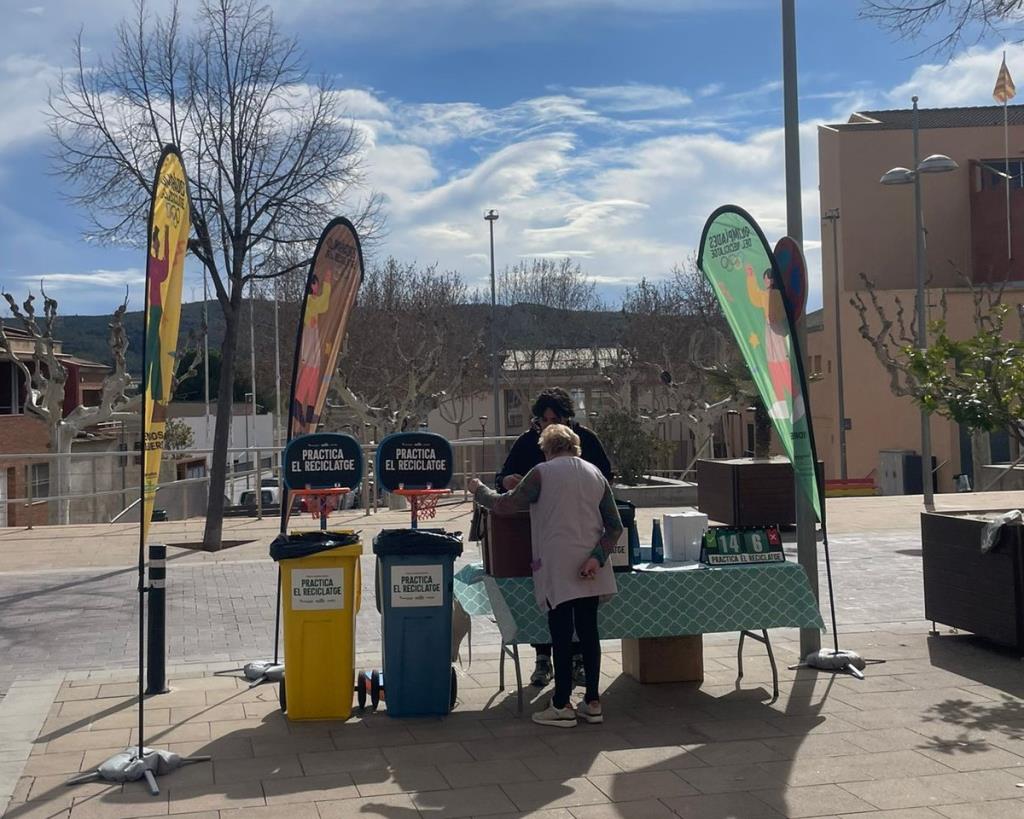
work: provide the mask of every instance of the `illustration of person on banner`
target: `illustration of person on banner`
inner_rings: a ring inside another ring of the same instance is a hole
[[[302,339],[296,376],[293,415],[300,423],[312,426],[318,421],[317,405],[323,372],[321,365],[321,356],[325,353],[322,346],[321,327],[322,317],[329,311],[332,286],[330,279],[323,281],[324,276],[322,271],[319,276],[313,274],[310,278],[302,335]]]
[[[752,265],[747,264],[745,268],[747,276],[747,292],[752,306],[764,314],[764,329],[763,342],[774,401],[767,407],[770,417],[794,421],[799,420],[805,413],[802,397],[798,394],[794,396],[789,335],[789,322],[782,293],[775,285],[772,268],[766,268],[760,277],[763,285],[759,285]],[[751,344],[757,346],[753,337]]]
[[[160,335],[163,306],[162,289],[170,271],[170,260],[168,230],[164,230],[162,254],[160,244],[160,226],[153,225],[147,262],[147,278],[149,293],[149,313],[146,320],[147,332],[145,343],[149,354],[147,358],[147,370],[144,376],[144,386],[153,402],[152,413],[152,420],[163,420],[166,413],[166,397],[163,390],[162,365],[160,350]]]

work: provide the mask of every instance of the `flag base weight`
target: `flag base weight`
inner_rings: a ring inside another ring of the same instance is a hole
[[[869,664],[885,663],[885,660],[865,659],[854,651],[821,649],[807,655],[801,663],[788,667],[792,670],[803,668],[809,668],[840,673],[844,673],[862,680],[864,679],[863,669]]]
[[[93,781],[103,781],[120,783],[145,779],[153,796],[159,795],[159,790],[156,780],[156,776],[167,774],[185,765],[208,761],[212,758],[208,755],[188,757],[183,757],[173,752],[142,747],[142,756],[138,747],[131,747],[108,758],[93,770],[77,775],[66,782],[68,786]]]
[[[265,661],[255,661],[247,663],[242,667],[215,672],[215,676],[225,676],[241,673],[242,678],[248,681],[250,688],[266,683],[281,683],[284,678],[284,664]]]

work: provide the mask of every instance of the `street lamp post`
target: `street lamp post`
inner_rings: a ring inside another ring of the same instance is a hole
[[[880,183],[884,185],[914,184],[916,252],[915,266],[916,272],[916,301],[915,306],[917,347],[922,350],[927,349],[927,316],[924,287],[925,265],[925,250],[920,175],[924,173],[942,173],[956,170],[959,166],[954,160],[944,154],[933,154],[919,161],[919,123],[918,96],[913,96],[912,132],[913,158],[913,170],[901,167],[892,168],[881,177]],[[930,420],[928,412],[921,408],[921,445],[923,497],[925,507],[931,510],[934,506]]]
[[[823,220],[831,222],[832,228],[835,298],[835,319],[836,372],[838,411],[838,422],[840,453],[840,478],[844,481],[848,479],[847,458],[846,423],[844,391],[843,364],[840,309],[841,311],[841,283],[839,273],[837,232],[840,213],[838,207],[826,211]]]
[[[489,224],[490,250],[490,279],[491,293],[490,338],[491,374],[492,380],[494,432],[495,436],[494,451],[495,469],[498,469],[501,456],[500,443],[497,439],[499,431],[500,408],[499,389],[500,389],[498,356],[496,340],[496,289],[494,243],[494,223],[499,217],[498,210],[490,209],[485,213],[484,218]]]

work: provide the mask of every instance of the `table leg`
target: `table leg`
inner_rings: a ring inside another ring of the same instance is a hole
[[[741,630],[740,635],[738,653],[738,670],[737,685],[743,676],[742,657],[744,638],[747,636],[765,645],[770,663],[773,679],[773,697],[771,703],[777,701],[779,696],[778,670],[767,630],[761,630],[761,636],[751,632]]]
[[[776,663],[767,630],[762,630],[762,634],[767,651],[772,671],[773,679],[773,703],[778,700],[779,695],[778,672]]]
[[[505,686],[505,662],[507,650],[507,645],[503,642],[501,645],[500,655],[499,676],[499,690],[504,690]]]
[[[518,643],[513,643],[513,657],[515,668],[517,687],[517,692],[518,714],[522,716],[523,710],[523,692],[521,672],[520,661],[518,650]]]

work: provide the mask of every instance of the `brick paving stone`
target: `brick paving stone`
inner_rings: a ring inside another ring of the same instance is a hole
[[[609,775],[592,775],[586,778],[595,785],[613,802],[632,802],[652,797],[657,799],[661,798],[696,794],[698,791],[671,771],[621,773]]]
[[[780,819],[782,815],[764,802],[748,793],[738,792],[666,798],[663,802],[677,814],[685,819]]]
[[[384,769],[352,771],[350,774],[358,790],[360,796],[364,797],[447,789],[451,787],[449,782],[435,766],[404,766],[399,769],[388,768]]]
[[[760,799],[785,816],[797,819],[873,810],[873,806],[836,785],[829,784],[814,786],[754,791],[753,795]]]
[[[676,816],[664,803],[655,799],[647,799],[634,801],[572,807],[570,812],[574,819],[670,819]]]

